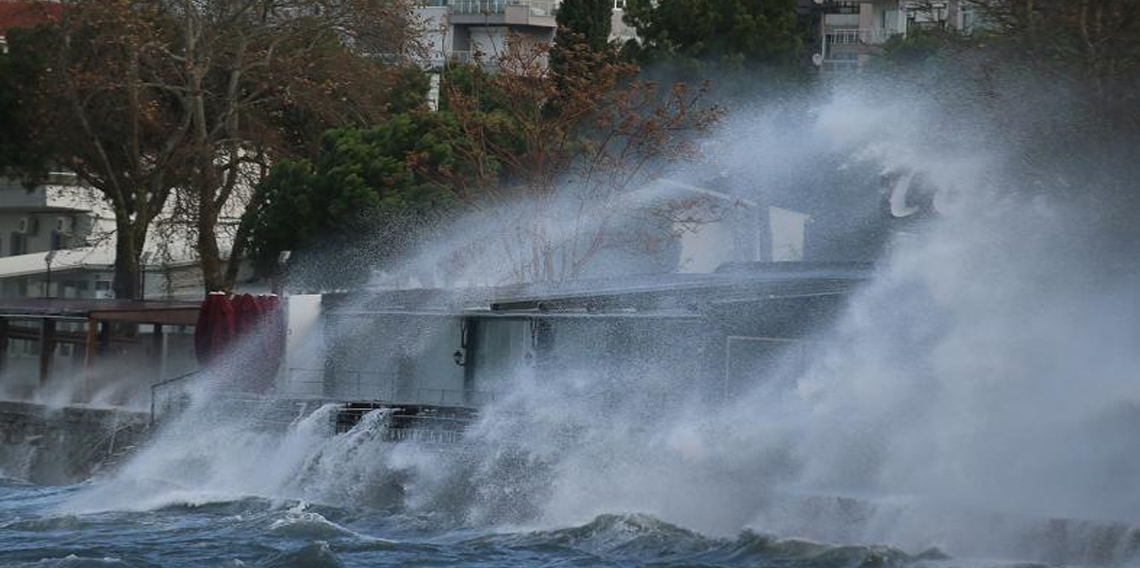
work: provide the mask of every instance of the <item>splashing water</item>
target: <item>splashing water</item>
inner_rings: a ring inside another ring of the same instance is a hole
[[[918,172],[938,190],[944,215],[897,237],[838,323],[818,334],[807,371],[787,382],[769,369],[757,369],[752,389],[726,402],[685,394],[693,378],[658,368],[614,378],[599,370],[598,354],[585,352],[549,375],[516,374],[505,396],[487,408],[458,448],[383,441],[388,415],[373,411],[346,433],[333,432],[331,404],[274,427],[247,411],[218,411],[207,389],[116,474],[75,489],[2,488],[15,497],[4,504],[18,524],[0,525],[0,545],[18,534],[32,554],[4,557],[29,562],[43,558],[95,558],[111,547],[140,562],[155,562],[145,544],[99,547],[80,537],[72,547],[48,544],[65,530],[94,534],[111,526],[137,537],[148,526],[162,527],[164,543],[206,542],[200,555],[186,550],[168,565],[191,565],[203,559],[299,566],[388,563],[531,565],[547,563],[840,567],[971,564],[944,556],[1005,557],[1061,562],[1119,563],[1133,560],[1140,543],[1135,523],[1140,496],[1132,487],[1140,475],[1140,390],[1138,386],[1140,306],[1135,268],[1105,263],[1093,216],[1070,205],[1016,191],[1023,178],[994,132],[934,120],[936,108],[915,98],[867,98],[850,91],[815,108],[808,119],[740,118],[711,144],[723,167],[761,182],[760,197],[770,200],[797,190],[797,170],[813,184],[834,183],[843,192],[845,177],[867,169],[880,173]],[[448,253],[448,242],[433,242],[407,264],[417,267]],[[840,164],[834,178],[820,182],[815,160]],[[893,546],[827,546],[791,537],[838,543],[888,543]],[[465,274],[468,281],[497,282],[496,274]],[[476,260],[471,270],[495,271],[495,262]]]

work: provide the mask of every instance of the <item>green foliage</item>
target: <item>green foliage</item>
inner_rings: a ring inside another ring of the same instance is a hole
[[[33,185],[46,175],[50,160],[50,153],[36,133],[39,127],[31,101],[36,95],[36,85],[39,71],[45,64],[45,52],[31,47],[41,43],[48,33],[48,28],[12,29],[7,34],[10,47],[8,52],[0,54],[0,124],[5,125],[0,130],[0,172],[9,177],[22,179],[26,184]]]
[[[796,0],[629,0],[626,10],[626,22],[637,29],[642,42],[627,46],[632,55],[647,63],[670,61],[680,66],[713,64],[721,67],[750,69],[794,66],[803,59],[803,32],[797,18]]]
[[[919,65],[926,62],[932,58],[946,54],[961,43],[964,39],[954,33],[940,30],[923,30],[919,29],[910,32],[904,36],[893,36],[883,46],[883,56],[874,60],[888,67]]]
[[[591,50],[600,51],[607,47],[612,26],[613,0],[563,0],[558,8],[557,23],[560,32],[556,38],[556,47],[561,48],[574,43],[585,43]]]
[[[258,188],[265,200],[255,222],[251,240],[254,260],[261,269],[270,269],[279,252],[285,250],[303,250],[320,244],[321,240],[339,241],[350,235],[375,232],[375,228],[391,225],[395,220],[415,220],[388,237],[406,240],[414,236],[411,225],[422,226],[428,221],[437,220],[458,206],[449,191],[430,180],[427,172],[451,167],[455,159],[448,144],[442,142],[436,133],[444,116],[417,113],[402,113],[372,128],[349,128],[329,131],[323,137],[319,156],[314,160],[283,161],[274,166],[272,172]]]
[[[474,99],[481,112],[493,112],[506,106],[507,102],[507,95],[490,80],[490,75],[482,66],[474,64],[455,64],[449,66],[442,78],[440,109],[446,111],[450,110],[454,105],[453,98]]]
[[[429,75],[417,66],[397,66],[390,69],[387,97],[386,112],[392,115],[420,110],[423,110],[430,86]]]

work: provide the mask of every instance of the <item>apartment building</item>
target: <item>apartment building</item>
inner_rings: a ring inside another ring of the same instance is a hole
[[[509,36],[537,44],[553,42],[557,28],[556,15],[560,0],[429,0],[419,9],[426,32],[426,42],[429,53],[429,64],[440,67],[445,61],[468,62],[476,58],[489,62],[503,49]],[[614,0],[612,37],[617,40],[635,38],[634,30],[625,25],[622,18],[625,0]]]
[[[882,52],[883,47],[892,37],[905,36],[910,31],[935,29],[952,30],[968,33],[980,25],[980,19],[975,8],[962,0],[813,0],[820,12],[820,39],[819,50],[813,59],[825,74],[837,74],[857,72],[873,57]]]
[[[29,189],[12,180],[0,180],[0,296],[8,298],[27,297],[95,297],[110,294],[111,269],[99,270],[106,262],[93,250],[100,230],[99,202],[68,173],[52,174],[48,183]],[[52,282],[48,273],[53,267],[56,278]],[[75,254],[79,250],[88,254]]]
[[[7,47],[6,33],[9,29],[32,26],[57,19],[62,15],[63,3],[45,2],[33,2],[6,0],[0,0],[0,53],[7,53]]]
[[[13,180],[0,179],[0,298],[110,298],[114,269],[114,216],[101,195],[76,180],[72,173],[55,173],[42,185],[30,189]],[[142,256],[143,271],[141,284],[147,298],[197,298],[201,296],[201,275],[188,244],[152,238]]]
[[[985,24],[977,8],[973,3],[962,0],[908,0],[907,5],[907,22],[908,30],[934,29],[941,30],[955,30],[965,33],[970,33]]]
[[[838,1],[830,0],[822,3],[820,51],[815,55],[815,60],[825,74],[854,72],[864,66],[872,56],[881,51],[883,45],[892,37],[906,34],[906,2],[902,0],[854,0]]]

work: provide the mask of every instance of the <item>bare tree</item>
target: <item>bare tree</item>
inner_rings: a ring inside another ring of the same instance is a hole
[[[139,258],[146,241],[149,227],[186,171],[187,157],[183,150],[189,138],[191,125],[189,110],[154,78],[169,74],[168,39],[161,16],[152,7],[121,2],[79,2],[66,5],[59,22],[9,38],[12,56],[37,69],[33,79],[20,87],[34,126],[28,141],[46,161],[69,169],[105,197],[114,214],[116,256],[113,289],[118,298],[139,297]]]
[[[411,0],[76,0],[65,5],[60,21],[11,39],[12,55],[39,69],[23,95],[37,127],[30,137],[47,161],[70,169],[107,199],[114,212],[116,229],[115,294],[123,298],[139,297],[139,259],[155,217],[171,211],[170,195],[178,194],[173,228],[182,227],[196,245],[207,289],[229,289],[235,280],[250,227],[244,221],[233,228],[228,256],[219,242],[219,219],[259,205],[251,189],[270,161],[299,152],[316,143],[322,131],[331,126],[371,122],[383,113],[392,64],[415,51],[417,29]]]
[[[462,200],[480,209],[510,211],[515,234],[503,239],[519,280],[548,281],[576,277],[608,242],[614,219],[628,208],[624,198],[653,179],[655,162],[679,160],[696,155],[693,135],[707,128],[720,117],[720,109],[700,105],[705,89],[678,83],[667,87],[636,79],[637,67],[583,45],[562,51],[557,73],[547,65],[547,46],[511,40],[496,54],[494,74],[474,73],[475,81],[461,85],[453,81],[446,90],[446,106],[456,119],[446,134],[465,169],[443,181]],[[482,100],[489,95],[497,101],[489,110]],[[516,217],[519,206],[529,211],[525,219]]]
[[[324,129],[336,126],[371,123],[383,115],[391,64],[400,62],[417,50],[417,29],[411,0],[217,0],[172,3],[169,9],[183,29],[181,50],[168,56],[184,70],[165,86],[190,108],[189,152],[191,169],[180,197],[194,237],[207,290],[228,290],[233,286],[246,250],[254,212],[263,197],[253,190],[273,161],[315,146]],[[222,253],[219,237],[227,228],[220,223],[224,215],[240,219],[226,237],[231,246],[228,256]]]

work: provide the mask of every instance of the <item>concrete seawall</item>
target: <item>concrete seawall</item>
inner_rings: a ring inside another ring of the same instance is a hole
[[[73,406],[58,408],[30,402],[0,401],[0,474],[44,485],[68,484],[81,481],[110,466],[149,436],[149,413],[122,409]]]

